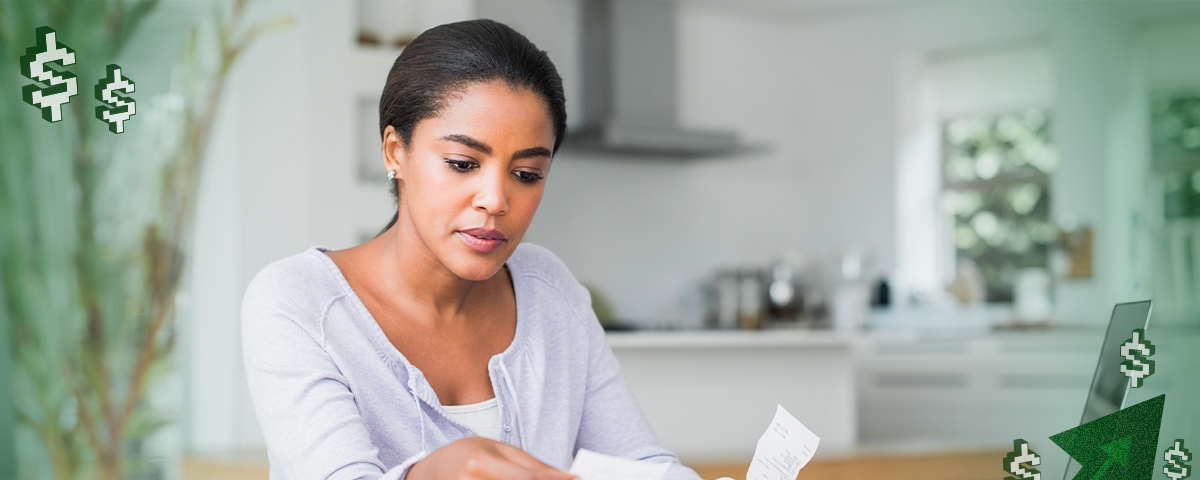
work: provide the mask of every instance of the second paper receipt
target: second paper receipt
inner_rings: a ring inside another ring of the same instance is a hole
[[[809,462],[816,450],[820,439],[781,406],[777,406],[776,414],[769,427],[759,440],[755,452],[752,462],[747,473],[747,480],[794,480],[802,467]]]

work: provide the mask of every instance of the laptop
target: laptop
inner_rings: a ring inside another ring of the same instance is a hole
[[[1146,301],[1117,304],[1114,308],[1102,346],[1099,359],[1080,423],[1081,425],[1123,409],[1129,387],[1129,378],[1120,371],[1120,364],[1124,359],[1120,353],[1120,346],[1131,337],[1132,330],[1147,327],[1151,309],[1151,301]],[[1063,480],[1071,480],[1082,467],[1074,459],[1070,459]]]

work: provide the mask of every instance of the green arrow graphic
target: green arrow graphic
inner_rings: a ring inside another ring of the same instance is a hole
[[[1114,462],[1120,463],[1123,468],[1128,468],[1128,459],[1130,452],[1130,447],[1132,439],[1132,434],[1099,447],[1108,454],[1108,459],[1091,479],[1094,480],[1100,480]]]
[[[1058,445],[1079,463],[1082,467],[1072,480],[1150,480],[1153,476],[1154,463],[1157,457],[1157,445],[1166,395],[1156,397],[1050,437]],[[1117,463],[1121,468],[1112,468]]]

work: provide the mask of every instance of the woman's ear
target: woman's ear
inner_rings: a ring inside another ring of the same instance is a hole
[[[397,132],[393,126],[389,125],[384,129],[382,150],[385,169],[388,173],[394,172],[395,178],[401,180],[404,178],[404,168],[407,158],[407,151]]]

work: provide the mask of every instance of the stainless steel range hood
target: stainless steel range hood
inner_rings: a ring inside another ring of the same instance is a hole
[[[686,129],[678,125],[676,57],[676,18],[674,0],[582,0],[582,61],[583,71],[582,122],[566,137],[564,147],[568,149],[613,154],[688,158],[728,155],[745,149],[735,132]]]

